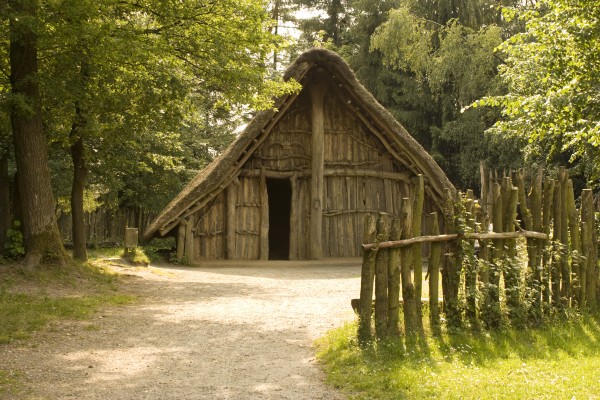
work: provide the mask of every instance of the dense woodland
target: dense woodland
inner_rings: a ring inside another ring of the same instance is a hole
[[[58,230],[57,215],[72,214],[74,258],[86,260],[85,213],[98,209],[150,214],[158,212],[196,172],[213,159],[235,136],[235,131],[257,110],[270,107],[272,97],[298,90],[294,82],[282,83],[280,73],[302,50],[319,45],[336,51],[346,59],[358,78],[431,154],[458,188],[477,188],[480,160],[496,170],[539,164],[551,176],[559,165],[569,167],[578,193],[586,183],[594,187],[600,174],[597,160],[600,141],[597,106],[600,26],[600,1],[566,0],[524,1],[498,0],[281,0],[266,2],[251,0],[162,1],[66,0],[1,0],[0,7],[0,248],[8,260],[24,257],[23,264],[34,269],[45,256],[65,263],[70,261]]]

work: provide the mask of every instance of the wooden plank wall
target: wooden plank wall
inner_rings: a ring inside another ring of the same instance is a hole
[[[361,255],[361,245],[365,214],[382,212],[399,216],[401,199],[411,195],[408,183],[397,180],[376,177],[358,176],[330,176],[325,178],[324,199],[323,242],[324,246],[323,253],[324,257],[348,257]],[[329,170],[371,171],[376,174],[382,172],[399,172],[392,158],[374,135],[369,132],[359,119],[350,113],[342,103],[331,98],[326,102],[325,137],[325,168]]]
[[[197,237],[195,251],[197,259],[231,258],[242,259],[260,259],[261,212],[260,179],[261,171],[283,174],[292,181],[292,213],[294,220],[291,224],[290,259],[306,259],[309,255],[310,175],[311,146],[310,101],[306,93],[302,93],[277,124],[261,145],[243,166],[235,186],[235,216],[229,227],[235,226],[235,233],[227,233],[227,190],[195,215]],[[325,170],[330,172],[324,177],[322,240],[324,257],[345,257],[360,256],[365,215],[383,212],[399,217],[402,197],[413,199],[414,191],[409,172],[396,162],[380,141],[347,106],[335,96],[325,96]],[[433,204],[426,200],[425,212],[435,211]],[[236,244],[227,248],[226,237],[234,238]]]
[[[195,241],[194,246],[194,260],[211,259],[224,259],[226,256],[225,240],[226,234],[226,197],[224,191],[214,198],[209,204],[194,215],[194,224],[193,228]]]

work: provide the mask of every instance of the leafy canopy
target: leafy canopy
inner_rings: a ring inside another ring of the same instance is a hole
[[[544,158],[549,161],[555,160],[566,153],[589,179],[600,178],[600,85],[600,0],[544,0],[537,3],[535,7],[526,11],[510,8],[503,10],[506,18],[517,18],[526,24],[525,31],[512,36],[498,48],[507,55],[506,64],[500,67],[500,76],[508,91],[506,95],[485,97],[472,105],[479,106],[483,105],[500,107],[503,117],[489,131],[506,136],[525,138],[527,142],[526,153],[531,158]]]

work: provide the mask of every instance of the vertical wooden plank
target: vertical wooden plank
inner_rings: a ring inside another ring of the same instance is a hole
[[[344,193],[345,199],[344,208],[347,212],[344,219],[347,241],[346,247],[348,248],[346,256],[350,256],[352,257],[358,255],[358,248],[356,247],[355,232],[355,219],[357,215],[355,212],[355,208],[352,202],[353,196],[351,196],[352,190],[352,186],[353,178],[345,177],[344,180]]]
[[[331,235],[330,239],[332,242],[337,244],[334,257],[343,257],[347,256],[348,231],[345,228],[344,222],[347,215],[345,212],[344,201],[343,184],[344,178],[340,176],[341,177],[332,177],[328,179],[334,179],[333,184],[335,195],[336,208],[343,212],[337,216],[334,221],[335,223],[337,232],[335,236]]]
[[[297,173],[294,173],[290,180],[292,195],[291,201],[290,222],[290,241],[289,260],[295,260],[299,259],[298,250],[299,235],[298,233],[300,225],[299,224],[299,216],[298,218],[300,203],[299,205],[298,184],[298,178]]]
[[[369,342],[372,337],[371,328],[372,308],[374,283],[376,250],[363,252],[363,258],[361,274],[361,284],[359,306],[359,324],[358,331],[359,343],[363,345]],[[374,243],[376,239],[376,225],[375,220],[371,215],[367,215],[364,224],[364,241],[367,243]]]
[[[388,334],[388,310],[389,306],[388,291],[388,254],[389,250],[381,250],[377,252],[375,263],[376,274],[375,281],[375,327],[377,339],[381,340],[386,338]],[[380,242],[389,240],[389,224],[387,221],[387,217],[384,213],[380,213],[377,224],[377,242]]]
[[[324,156],[324,126],[325,122],[324,101],[324,88],[326,87],[318,78],[309,90],[311,101],[311,126],[312,130],[311,151],[311,189],[310,214],[309,255],[311,259],[318,259],[322,257],[323,250],[322,239],[323,182]]]
[[[178,230],[177,245],[177,249],[176,258],[178,262],[182,262],[184,255],[185,246],[186,226],[187,222],[186,220],[182,220],[179,225]]]
[[[265,170],[261,169],[259,185],[259,192],[261,205],[260,210],[260,260],[268,260],[269,256],[269,210],[268,195],[266,179]]]
[[[192,263],[195,261],[194,252],[194,237],[193,233],[194,221],[194,213],[187,219],[185,238],[185,255],[187,258],[188,262]]]
[[[226,191],[227,204],[226,205],[226,218],[227,222],[226,229],[226,255],[227,259],[236,259],[236,210],[237,192],[235,183],[232,182],[227,188]]]

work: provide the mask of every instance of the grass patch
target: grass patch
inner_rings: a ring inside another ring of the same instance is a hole
[[[20,392],[21,387],[19,381],[19,377],[17,374],[1,370],[0,371],[0,398],[10,398]]]
[[[42,297],[35,295],[12,293],[5,290],[0,292],[0,318],[3,322],[0,326],[0,343],[7,343],[19,339],[27,339],[31,333],[41,329],[51,322],[62,319],[69,319],[82,320],[88,318],[102,306],[109,305],[123,305],[133,301],[133,297],[119,294],[98,294],[81,297],[54,298],[46,296]]]
[[[129,262],[135,265],[149,266],[150,262],[150,259],[145,253],[143,249],[137,247],[132,250],[127,250],[123,252],[122,257]]]
[[[356,324],[349,324],[331,331],[323,338],[316,342],[318,358],[327,373],[328,382],[347,393],[351,399],[429,399],[433,398],[456,399],[502,399],[506,398],[523,399],[581,399],[600,398],[600,378],[597,369],[600,364],[600,321],[599,317],[585,316],[566,321],[559,321],[535,330],[505,330],[487,333],[446,333],[439,337],[421,338],[410,341],[401,339],[378,342],[361,350],[356,341]]]
[[[3,269],[0,273],[0,329],[0,344],[5,344],[15,340],[27,339],[34,332],[42,329],[52,322],[63,319],[84,320],[104,306],[128,304],[134,300],[133,296],[124,295],[117,292],[117,275],[91,263],[84,264],[73,264],[66,267],[52,266],[45,266],[32,272],[23,271],[16,266]]]

